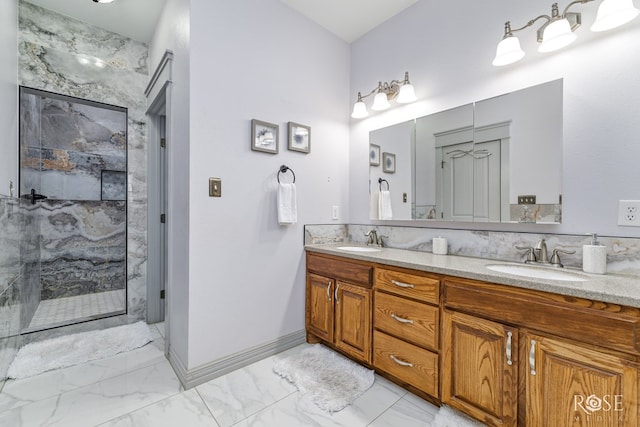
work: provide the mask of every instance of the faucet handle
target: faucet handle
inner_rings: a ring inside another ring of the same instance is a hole
[[[537,260],[534,247],[528,246],[516,246],[516,249],[520,250],[524,250],[528,251],[527,254],[527,258],[524,263],[533,263],[537,262]]]
[[[378,236],[378,246],[383,247],[384,247],[384,243],[383,238],[388,238],[390,237],[385,235],[382,235]]]
[[[577,252],[574,250],[569,250],[557,249],[557,248],[553,250],[552,255],[550,262],[552,266],[561,268],[564,267],[562,263],[560,261],[559,253],[571,254],[575,254]]]

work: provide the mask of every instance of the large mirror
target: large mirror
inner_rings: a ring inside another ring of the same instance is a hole
[[[561,222],[562,178],[562,79],[550,82],[454,108],[370,132],[370,219],[532,223],[545,224]]]

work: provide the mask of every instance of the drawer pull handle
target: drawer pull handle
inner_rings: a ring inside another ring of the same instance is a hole
[[[395,280],[391,280],[391,283],[399,287],[406,288],[414,288],[415,286],[416,285],[400,282]]]
[[[414,365],[412,363],[403,361],[399,359],[393,355],[390,355],[390,358],[397,364],[401,366],[408,367],[414,367]]]
[[[510,366],[513,364],[512,359],[512,335],[513,335],[511,331],[507,331],[506,355],[507,360],[506,364]]]
[[[530,371],[531,375],[536,375],[536,356],[535,352],[536,340],[531,340],[531,344],[529,356]]]
[[[392,313],[391,316],[392,318],[401,323],[412,324],[414,323],[414,321],[410,319],[408,319],[401,317],[398,316],[394,313]]]
[[[330,292],[331,284],[332,284],[331,281],[328,281],[327,288],[327,293],[328,301],[331,301],[331,290]]]
[[[336,284],[335,292],[334,297],[336,305],[337,304],[339,304],[338,292],[339,290],[339,284],[340,283]]]

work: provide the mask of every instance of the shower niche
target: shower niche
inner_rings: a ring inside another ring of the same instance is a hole
[[[25,242],[22,253],[25,264],[21,299],[23,332],[31,332],[126,313],[127,249],[127,108],[115,106],[25,87],[20,87],[19,189],[25,224]]]

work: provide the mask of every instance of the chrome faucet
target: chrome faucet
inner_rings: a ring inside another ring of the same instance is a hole
[[[378,239],[377,232],[375,229],[371,229],[371,230],[365,233],[364,235],[368,238],[367,245],[373,245],[377,246],[378,244]]]
[[[535,247],[534,248],[535,251],[537,251],[536,256],[537,262],[539,263],[546,264],[550,262],[548,262],[547,253],[547,247],[546,242],[544,238],[541,238],[537,243]]]
[[[550,264],[554,267],[562,268],[563,266],[560,260],[559,253],[574,254],[576,250],[565,250],[556,248],[552,251],[552,255],[550,259],[548,259],[548,251],[545,238],[541,238],[534,247],[526,246],[527,247],[516,246],[516,249],[523,250],[527,250],[527,258],[525,261],[526,264],[532,263],[541,264]]]
[[[385,235],[378,236],[377,232],[374,228],[364,234],[368,238],[367,245],[372,245],[380,247],[384,246],[383,238],[387,238],[389,236],[383,236]]]

